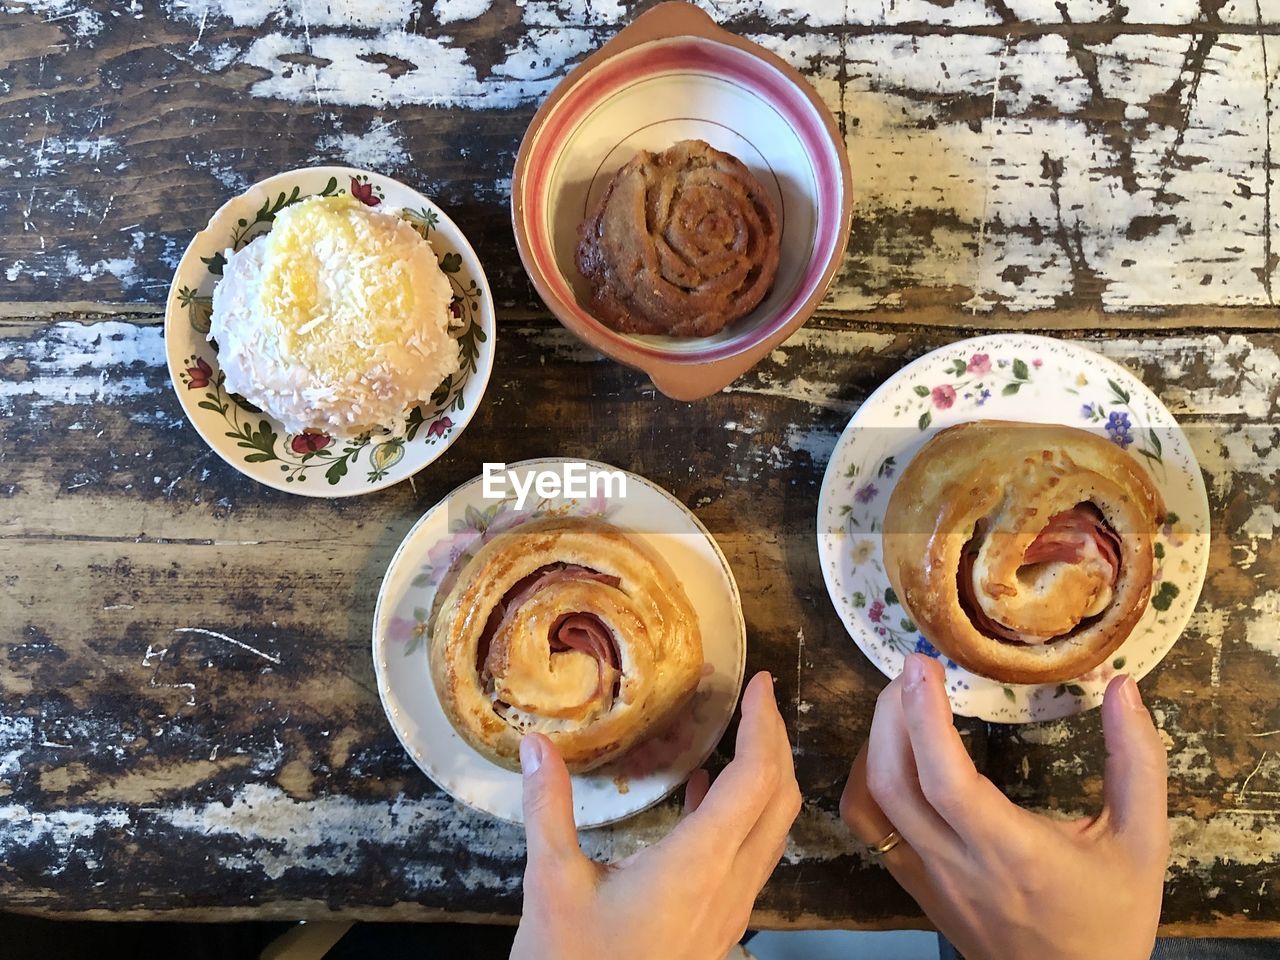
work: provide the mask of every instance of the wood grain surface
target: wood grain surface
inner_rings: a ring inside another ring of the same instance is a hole
[[[835,311],[894,309],[909,324],[917,307],[950,307],[971,315],[1050,308],[1148,310],[1190,305],[1271,306],[1276,267],[1272,132],[1280,49],[1277,0],[984,0],[861,2],[850,0],[708,0],[702,5],[727,26],[757,40],[800,68],[830,105],[845,136],[857,184],[851,248],[826,307]],[[188,238],[227,197],[260,178],[300,165],[337,160],[391,174],[436,197],[472,237],[503,304],[537,308],[511,242],[508,197],[514,154],[536,104],[571,66],[651,3],[614,0],[196,0],[120,4],[99,0],[14,0],[0,13],[0,230],[7,239],[0,258],[6,300],[157,301]]]
[[[594,457],[644,474],[686,501],[716,535],[742,584],[751,668],[774,672],[807,799],[784,861],[758,903],[759,926],[913,926],[923,922],[912,902],[857,850],[836,815],[838,793],[883,681],[845,634],[824,592],[813,538],[818,485],[836,435],[861,401],[903,363],[964,334],[996,329],[1041,330],[1088,343],[1142,376],[1186,426],[1206,475],[1214,520],[1211,572],[1197,613],[1179,644],[1143,685],[1170,750],[1173,842],[1164,919],[1168,933],[1280,935],[1280,576],[1274,536],[1280,515],[1280,332],[1276,332],[1272,130],[1280,56],[1277,0],[938,0],[706,0],[705,9],[800,67],[837,114],[849,150],[857,192],[851,248],[820,317],[725,392],[692,406],[657,396],[644,377],[597,357],[547,318],[518,265],[507,210],[513,154],[539,100],[573,64],[651,3],[620,0],[134,0],[14,0],[0,8],[0,634],[0,900],[9,909],[101,917],[511,918],[519,911],[521,833],[464,809],[433,788],[396,744],[374,690],[368,637],[376,589],[393,549],[422,512],[487,462],[551,455]],[[186,423],[165,373],[159,307],[184,244],[231,193],[282,169],[334,160],[379,170],[437,197],[476,245],[502,309],[497,361],[487,397],[461,441],[412,483],[344,502],[304,500],[256,486],[217,459]],[[1103,752],[1097,713],[1030,727],[961,724],[979,765],[1021,804],[1071,815],[1099,805]],[[590,854],[614,858],[662,834],[677,816],[672,802],[617,827],[583,834]]]
[[[657,397],[641,376],[595,356],[553,324],[506,326],[489,394],[463,439],[413,483],[345,502],[301,499],[255,486],[213,456],[185,422],[161,364],[162,328],[147,320],[5,321],[0,463],[1,621],[9,630],[0,682],[0,884],[6,905],[57,912],[107,910],[132,914],[425,916],[440,909],[503,915],[516,912],[523,846],[519,831],[466,811],[435,790],[404,755],[381,713],[368,652],[373,600],[389,555],[421,512],[487,462],[554,454],[597,457],[649,476],[694,508],[722,544],[743,589],[751,668],[775,674],[807,799],[784,863],[760,900],[761,925],[896,925],[916,917],[912,903],[858,853],[835,813],[840,788],[883,681],[845,634],[825,594],[814,548],[814,514],[823,465],[851,409],[902,363],[951,339],[945,332],[877,324],[809,326],[727,392],[692,406]],[[1275,932],[1280,902],[1273,876],[1280,857],[1280,700],[1277,566],[1272,555],[1278,503],[1276,414],[1280,335],[1184,333],[1085,341],[1139,373],[1184,422],[1207,475],[1215,523],[1212,569],[1199,611],[1182,640],[1144,685],[1171,751],[1174,843],[1165,920],[1186,929]],[[963,723],[980,765],[1018,801],[1032,807],[1081,814],[1099,805],[1103,751],[1097,713],[1019,729]],[[663,833],[677,813],[671,803],[618,827],[583,835],[592,854],[615,857]]]

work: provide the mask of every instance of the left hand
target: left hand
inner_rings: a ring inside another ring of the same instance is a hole
[[[528,857],[524,887],[524,909],[511,954],[512,960],[648,960],[653,957],[694,960],[724,957],[746,930],[755,898],[777,864],[801,802],[785,726],[777,708],[769,675],[756,674],[744,693],[735,757],[711,786],[705,770],[691,775],[686,794],[686,816],[667,837],[618,863],[607,865],[588,860],[579,847],[573,813],[570,775],[550,740],[537,734],[527,734],[521,744]]]

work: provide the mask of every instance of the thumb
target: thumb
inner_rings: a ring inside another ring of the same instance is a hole
[[[1105,783],[1106,804],[1113,832],[1140,850],[1156,858],[1167,858],[1168,833],[1167,822],[1167,766],[1165,749],[1149,713],[1143,704],[1135,682],[1128,676],[1116,676],[1106,690],[1102,712],[1106,748]]]
[[[530,863],[547,860],[556,860],[581,854],[573,812],[571,781],[565,763],[550,740],[541,734],[529,733],[524,736],[519,747],[523,777],[523,815]]]

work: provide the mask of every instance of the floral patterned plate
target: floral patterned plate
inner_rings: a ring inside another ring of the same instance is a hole
[[[1208,565],[1208,506],[1203,479],[1189,442],[1169,411],[1135,376],[1116,363],[1082,347],[1045,337],[1000,334],[961,341],[923,356],[893,375],[860,406],[837,442],[825,474],[817,513],[818,548],[827,589],[847,630],[869,659],[889,677],[899,674],[907,653],[920,651],[944,660],[951,703],[958,714],[1014,724],[1057,718],[1098,706],[1110,677],[1121,671],[1140,679],[1156,665],[1176,641],[1196,605]],[[1148,609],[1122,647],[1101,666],[1066,684],[1008,685],[974,675],[941,655],[918,630],[889,584],[882,559],[881,526],[896,474],[934,433],[956,423],[986,418],[1080,426],[1110,438],[1144,465],[1165,499],[1170,519],[1158,533],[1156,578]]]
[[[544,515],[596,516],[624,528],[656,547],[673,569],[698,613],[705,661],[701,683],[683,715],[668,729],[603,768],[573,778],[576,821],[583,828],[607,825],[637,813],[663,800],[706,760],[723,735],[737,703],[745,667],[745,628],[738,589],[730,567],[712,536],[683,504],[651,482],[628,472],[625,496],[541,499],[518,510],[512,497],[486,499],[480,476],[462,485],[425,514],[406,536],[389,565],[379,593],[373,628],[373,656],[379,692],[387,715],[405,750],[436,784],[462,802],[506,821],[521,822],[521,776],[494,764],[473,749],[455,731],[440,705],[428,667],[427,645],[435,604],[467,557],[495,534]],[[549,458],[513,464],[508,468],[521,476],[583,462]],[[615,468],[587,462],[587,466],[607,471]]]
[[[493,361],[495,324],[491,293],[476,255],[456,225],[427,197],[389,177],[343,167],[316,167],[286,172],[264,180],[222,206],[186,249],[176,271],[166,306],[165,339],[170,375],[182,405],[193,426],[216,453],[246,476],[279,490],[319,497],[342,497],[380,490],[417,472],[438,458],[464,430],[485,391]],[[213,288],[221,277],[227,248],[237,250],[268,231],[280,210],[309,196],[348,194],[373,207],[394,208],[430,242],[455,293],[451,311],[462,324],[456,334],[461,369],[441,383],[427,405],[417,407],[407,416],[403,438],[364,435],[346,442],[321,433],[288,434],[279,423],[241,397],[226,391],[214,344],[208,341]]]

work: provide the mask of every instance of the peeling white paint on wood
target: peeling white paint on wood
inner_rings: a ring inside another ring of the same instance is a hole
[[[1122,22],[1181,25],[1176,32],[1141,31],[1081,39],[1078,26],[1117,18],[1117,8],[1100,0],[1028,0],[1004,5],[1019,23],[1042,25],[1046,32],[1000,31],[1000,5],[962,0],[945,7],[922,0],[840,5],[819,0],[704,0],[702,7],[803,69],[842,123],[855,174],[855,243],[827,303],[848,311],[901,303],[913,291],[974,309],[1042,310],[1067,302],[1120,310],[1202,303],[1253,306],[1271,303],[1279,258],[1272,238],[1280,213],[1267,170],[1280,55],[1265,56],[1265,38],[1240,29],[1280,21],[1280,4],[1234,1],[1207,14],[1195,0],[1173,0],[1119,14]],[[404,127],[414,108],[504,111],[534,105],[580,60],[627,20],[622,2],[529,0],[517,6],[519,21],[497,37],[482,33],[494,6],[485,0],[309,2],[305,0],[173,0],[155,12],[191,38],[168,52],[190,74],[239,72],[253,101],[284,101],[335,121],[311,130],[300,157],[333,158],[392,173],[407,169],[421,144]],[[101,132],[113,100],[76,115],[29,114],[25,133],[0,149],[0,176],[34,183],[23,228],[56,245],[69,224],[107,217],[108,206],[47,189],[47,183],[85,168],[106,173],[131,170],[151,149],[116,128]],[[124,297],[159,297],[167,277],[150,250],[135,272],[113,243],[89,245],[79,236],[58,257],[17,249],[3,268],[13,283],[65,278],[94,287],[115,279]],[[72,0],[42,0],[5,9],[31,9],[78,41],[81,14],[103,17]],[[191,156],[189,163],[217,173],[229,192],[248,180],[222,161]],[[476,201],[497,204],[506,198],[489,171],[473,188]],[[69,55],[70,45],[41,58],[42,70]],[[388,111],[388,116],[354,118],[368,107]]]
[[[1252,647],[1280,658],[1280,592],[1268,591],[1255,597],[1250,605],[1253,616],[1246,622],[1245,639]]]
[[[34,397],[46,403],[113,403],[155,392],[158,388],[146,374],[164,368],[165,358],[162,328],[115,321],[104,321],[92,324],[62,323],[54,325],[46,336],[34,341],[8,341],[7,360],[24,362],[30,371],[26,377],[0,379],[0,411],[9,412],[16,397]]]
[[[404,141],[397,131],[395,123],[376,116],[364,133],[342,131],[322,136],[317,142],[317,153],[312,159],[317,162],[332,161],[336,158],[342,162],[360,169],[368,169],[390,174],[409,164],[410,157]]]

